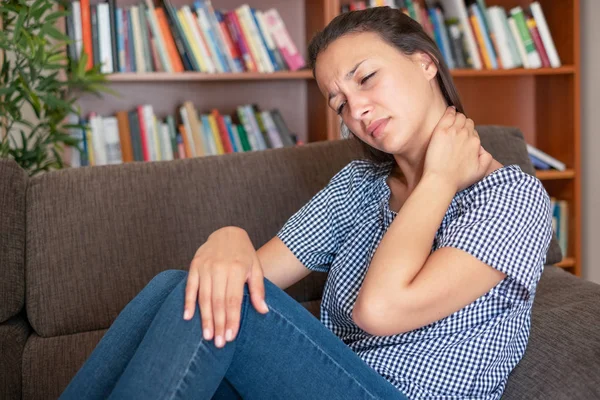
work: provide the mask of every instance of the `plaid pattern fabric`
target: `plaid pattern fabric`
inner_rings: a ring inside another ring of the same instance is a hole
[[[348,164],[332,178],[329,184],[288,220],[277,235],[307,268],[328,273],[321,306],[321,321],[365,361],[409,398],[422,399],[500,399],[509,374],[523,356],[529,336],[531,312],[537,284],[540,279],[552,233],[550,202],[547,192],[537,178],[523,172],[517,164],[503,167],[455,195],[435,236],[431,251],[444,247],[453,247],[466,251],[485,263],[505,273],[507,277],[487,293],[466,307],[440,320],[412,331],[392,336],[373,336],[357,327],[352,320],[352,309],[370,262],[384,234],[397,214],[389,208],[390,189],[386,183],[392,164],[377,166],[368,160],[357,160]]]

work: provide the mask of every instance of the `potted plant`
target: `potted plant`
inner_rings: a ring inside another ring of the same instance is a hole
[[[65,147],[71,147],[76,151],[81,151],[78,139],[69,134],[69,128],[85,129],[84,125],[74,125],[67,123],[69,114],[81,115],[76,101],[82,94],[91,93],[100,96],[102,92],[114,93],[106,85],[106,78],[100,71],[100,64],[86,71],[87,56],[83,51],[78,60],[68,58],[67,45],[75,45],[58,27],[70,13],[69,1],[63,0],[3,0],[0,4],[0,157],[13,159],[32,176],[42,172],[69,166],[62,158]],[[24,112],[25,107],[30,107],[35,118]]]

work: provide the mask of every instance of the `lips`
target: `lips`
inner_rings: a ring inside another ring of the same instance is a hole
[[[382,133],[385,126],[389,120],[389,118],[382,118],[373,122],[368,126],[367,130],[369,134],[375,137]]]

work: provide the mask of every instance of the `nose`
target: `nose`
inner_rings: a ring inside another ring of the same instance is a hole
[[[371,110],[371,106],[369,101],[368,101],[367,97],[359,94],[355,94],[355,95],[347,97],[347,105],[349,108],[350,114],[354,120],[360,120],[366,118]]]

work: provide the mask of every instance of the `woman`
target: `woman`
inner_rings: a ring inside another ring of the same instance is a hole
[[[350,162],[313,199],[289,219],[275,237],[256,252],[246,232],[233,226],[216,230],[198,250],[188,272],[172,270],[159,274],[123,311],[62,395],[63,399],[85,398],[312,399],[501,398],[508,375],[523,355],[528,338],[532,302],[543,267],[552,232],[548,195],[539,181],[515,165],[503,166],[482,148],[472,120],[466,118],[449,73],[437,48],[417,23],[398,11],[386,7],[347,13],[335,18],[309,45],[309,57],[318,86],[343,121],[343,125],[364,147],[370,159]],[[319,322],[283,291],[313,270],[329,272]]]

